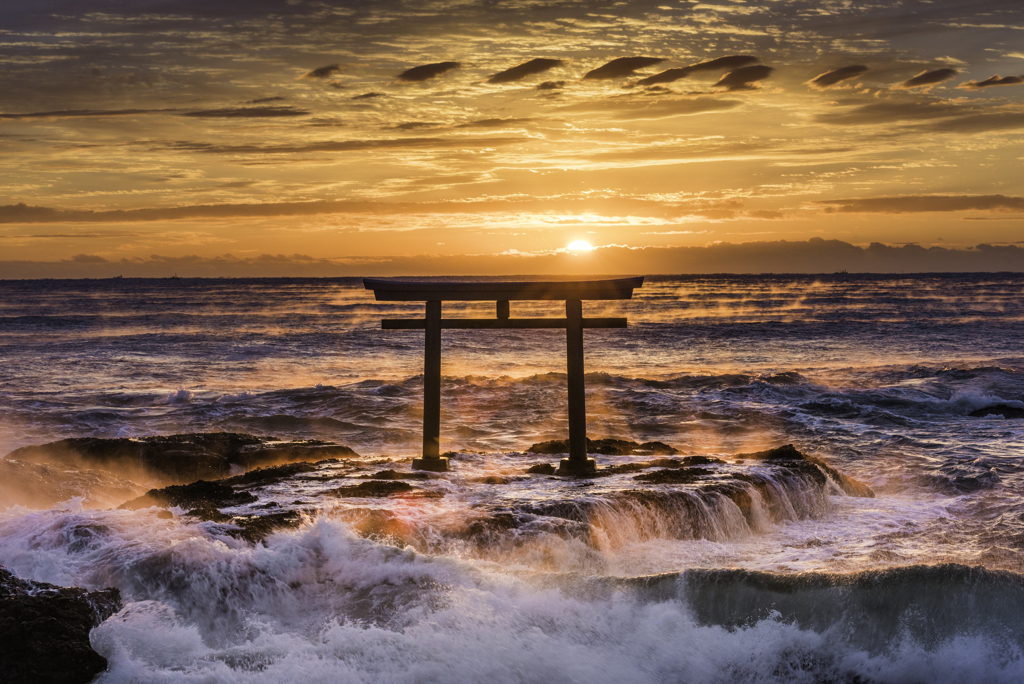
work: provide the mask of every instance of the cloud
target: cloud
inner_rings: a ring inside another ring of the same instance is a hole
[[[1006,130],[1024,129],[1024,112],[1012,109],[1005,111],[981,112],[935,122],[930,125],[929,129],[936,132],[970,134]]]
[[[76,263],[109,263],[108,260],[101,256],[95,255],[77,254],[69,261]]]
[[[350,99],[355,100],[363,100],[380,98],[385,96],[385,93],[379,92],[367,92],[353,97]]]
[[[691,73],[689,69],[685,67],[677,67],[659,73],[640,80],[635,84],[642,86],[650,86],[665,83],[669,83],[686,77]]]
[[[898,121],[918,121],[961,116],[972,112],[964,106],[928,100],[913,102],[880,102],[857,106],[838,112],[827,112],[817,116],[816,121],[820,123],[846,125],[865,125],[887,123]]]
[[[671,98],[653,99],[649,97],[616,97],[564,106],[561,111],[605,113],[621,120],[634,120],[657,119],[686,115],[691,115],[732,109],[743,104],[736,100],[723,100],[709,97],[695,98]]]
[[[691,72],[717,71],[724,70],[733,70],[753,64],[759,61],[758,57],[747,55],[730,55],[699,63],[689,65],[686,69]]]
[[[546,81],[539,84],[536,89],[539,90],[555,90],[564,88],[566,81]]]
[[[449,71],[459,68],[462,65],[458,62],[451,61],[432,64],[423,65],[411,68],[403,72],[396,77],[400,80],[410,82],[423,82],[437,77]]]
[[[491,84],[499,84],[518,81],[533,75],[539,74],[564,64],[563,60],[556,59],[536,58],[493,75],[486,81]]]
[[[864,198],[856,198],[815,202],[827,206],[826,211],[844,213],[875,213],[898,214],[908,213],[974,211],[1013,212],[1024,212],[1024,197],[1018,197],[999,195],[915,195],[911,196]]]
[[[694,73],[725,70],[735,70],[758,61],[757,57],[746,55],[731,55],[683,67],[672,68],[640,80],[635,85],[650,86],[666,83],[670,83],[685,78]]]
[[[772,67],[761,65],[754,65],[740,68],[723,75],[719,81],[714,85],[717,87],[723,87],[729,92],[744,90],[752,90],[758,88],[754,84],[759,81],[769,77],[774,70]]]
[[[300,144],[259,144],[237,145],[181,141],[165,144],[164,148],[181,151],[189,151],[207,154],[284,154],[320,152],[349,152],[390,149],[436,149],[483,148],[523,142],[524,138],[496,137],[488,138],[409,138],[366,140],[323,141]]]
[[[956,69],[948,68],[942,68],[930,71],[924,71],[913,77],[894,87],[898,89],[908,89],[934,86],[952,78],[959,73]]]
[[[806,82],[807,85],[817,89],[826,89],[850,79],[858,77],[869,70],[868,67],[861,65],[852,65],[825,72]]]
[[[320,67],[312,70],[299,77],[301,79],[324,79],[341,72],[341,64],[332,64],[326,66]]]
[[[248,107],[182,111],[178,109],[133,109],[111,110],[74,110],[52,111],[17,114],[7,113],[0,114],[0,119],[30,120],[37,119],[61,119],[132,116],[173,113],[181,116],[203,118],[268,118],[306,116],[311,112],[288,106],[269,107]],[[270,98],[264,101],[285,99],[283,98]]]
[[[129,116],[178,111],[174,109],[137,109],[103,110],[81,109],[77,110],[48,111],[17,114],[11,113],[0,113],[0,119],[30,120],[35,119],[58,119],[104,117]]]
[[[281,276],[334,277],[419,275],[512,275],[526,272],[539,275],[658,274],[766,273],[787,274],[832,274],[838,271],[857,273],[1024,272],[1024,249],[1016,245],[980,244],[967,250],[915,245],[892,246],[874,242],[865,248],[841,241],[812,238],[806,241],[768,241],[737,243],[719,243],[702,246],[631,248],[627,246],[606,246],[587,253],[586,258],[567,253],[528,254],[333,258],[314,258],[296,253],[290,256],[266,254],[242,259],[229,254],[216,257],[153,255],[146,259],[107,261],[89,254],[58,262],[2,261],[0,271],[7,279],[32,278],[132,277],[157,278],[176,274],[182,277],[266,277]]]
[[[621,57],[613,60],[585,74],[583,78],[588,80],[621,78],[631,75],[634,71],[648,67],[666,61],[662,58],[642,57]]]
[[[1014,76],[1000,77],[998,74],[982,81],[971,80],[960,84],[957,88],[973,90],[979,90],[987,87],[1016,85],[1024,83],[1024,76]]]
[[[473,121],[458,125],[456,128],[496,128],[508,126],[514,126],[524,124],[535,120],[531,118],[509,118],[505,119],[497,118],[492,118]]]
[[[245,104],[262,104],[272,102],[283,101],[287,98],[280,96],[274,96],[272,97],[268,97],[251,100],[246,102]]]
[[[206,118],[267,118],[303,116],[310,115],[308,111],[285,106],[283,107],[255,107],[233,108],[191,111],[182,113],[182,116]]]

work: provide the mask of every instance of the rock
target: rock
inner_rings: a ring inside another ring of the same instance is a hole
[[[184,484],[202,479],[211,480],[230,476],[233,466],[249,469],[299,461],[312,461],[330,458],[357,458],[358,454],[348,447],[321,441],[281,442],[273,438],[224,432],[218,433],[194,433],[164,436],[153,436],[136,439],[72,438],[37,446],[24,447],[9,453],[8,458],[31,463],[44,463],[79,469],[102,469],[136,481],[162,484]]]
[[[663,443],[654,441],[641,444],[634,441],[614,439],[604,439],[594,440],[587,438],[587,452],[592,454],[613,455],[674,455],[678,453],[676,449]],[[527,453],[552,454],[567,454],[569,450],[567,440],[554,440],[533,444],[527,449]]]
[[[412,498],[442,498],[446,495],[442,492],[424,490],[415,488],[404,482],[383,480],[370,480],[359,484],[340,487],[325,491],[324,494],[340,497],[367,497],[374,498],[401,495]]]
[[[427,472],[411,471],[398,471],[391,469],[368,475],[358,476],[363,479],[392,480],[408,479],[421,480],[425,480],[429,478]]]
[[[0,490],[0,510],[16,505],[39,509],[51,508],[58,503],[76,497],[82,497],[84,506],[88,508],[109,508],[124,500],[141,494],[145,488],[133,482],[118,478],[108,473],[87,470],[83,471],[65,468],[60,466],[24,462],[7,459],[0,461],[0,482],[4,483]]]
[[[530,467],[526,470],[527,473],[532,474],[552,475],[557,471],[554,465],[547,463],[542,464],[538,464]]]
[[[300,527],[303,521],[303,516],[297,510],[277,513],[251,516],[237,516],[230,518],[230,523],[236,525],[241,528],[239,532],[232,535],[254,544],[264,540],[270,533],[284,529],[294,529]]]
[[[715,472],[704,468],[694,467],[689,468],[673,469],[662,469],[639,475],[633,478],[635,480],[655,484],[691,484],[700,480],[706,476],[714,474]]]
[[[972,417],[979,417],[983,418],[992,415],[999,415],[1009,419],[1020,419],[1024,418],[1024,408],[1003,404],[998,404],[987,407],[970,412],[968,415]]]
[[[334,459],[316,463],[300,462],[274,466],[257,468],[243,474],[221,480],[222,484],[247,487],[256,487],[274,484],[297,474],[302,474],[317,471],[319,465],[330,462]]]
[[[221,508],[243,505],[257,501],[257,497],[248,492],[238,491],[224,481],[212,482],[201,480],[188,485],[175,485],[160,489],[153,489],[141,496],[123,504],[118,508],[132,510],[154,506],[165,507],[175,506],[199,511],[214,510]]]
[[[340,487],[329,490],[325,493],[341,497],[386,497],[394,494],[409,493],[417,491],[407,483],[398,481],[372,480],[360,484]]]
[[[91,649],[89,638],[90,630],[121,609],[120,592],[114,588],[90,592],[80,588],[67,588],[19,579],[0,567],[0,679],[6,684],[85,684],[107,668],[107,660]]]
[[[746,459],[768,461],[802,461],[812,464],[822,471],[832,480],[849,496],[868,498],[875,498],[873,490],[866,484],[843,474],[830,466],[820,458],[806,455],[797,450],[792,443],[781,447],[760,452],[740,454],[736,455]],[[792,463],[788,467],[795,467]]]

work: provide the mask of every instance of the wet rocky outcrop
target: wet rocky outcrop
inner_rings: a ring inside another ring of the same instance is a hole
[[[195,433],[137,438],[71,438],[36,446],[22,447],[8,454],[7,458],[27,463],[46,464],[65,468],[103,470],[134,481],[162,485],[185,484],[199,480],[211,480],[228,477],[239,468],[250,470],[257,467],[304,461],[318,461],[329,458],[345,459],[358,458],[358,454],[346,446],[315,440],[286,442],[270,437],[236,433],[218,432],[214,433]]]
[[[294,529],[303,523],[305,515],[313,512],[292,509],[248,515],[230,515],[221,510],[258,502],[258,497],[248,490],[278,483],[284,480],[316,471],[321,467],[338,463],[338,459],[328,459],[316,463],[300,462],[256,469],[240,475],[215,481],[199,481],[185,485],[174,485],[149,491],[142,495],[120,505],[121,509],[136,510],[155,506],[163,508],[177,507],[186,509],[186,516],[209,522],[228,523],[234,527],[227,532],[252,543],[261,541],[272,532],[284,529]],[[270,502],[254,507],[266,510],[280,508],[276,502]]]
[[[144,488],[131,481],[119,478],[110,473],[90,470],[78,470],[50,464],[28,463],[11,459],[0,460],[0,510],[17,505],[39,509],[50,508],[59,503],[75,497],[81,497],[86,508],[103,508],[113,506],[128,498],[136,496],[143,492]]]
[[[114,588],[90,592],[80,588],[67,588],[18,578],[4,568],[0,569],[0,680],[6,684],[84,684],[106,669],[108,661],[90,648],[89,631],[122,608],[119,591]]]
[[[611,439],[593,439],[587,438],[587,452],[591,454],[612,455],[675,455],[679,453],[676,449],[664,443],[655,441],[640,443],[631,440]],[[567,440],[552,440],[531,445],[527,450],[528,453],[545,454],[567,454],[569,450]]]
[[[360,484],[338,487],[324,492],[329,495],[338,497],[377,498],[405,494],[415,494],[419,496],[427,496],[439,498],[444,494],[440,492],[427,492],[413,487],[405,482],[393,480],[369,480]]]
[[[809,470],[800,463],[806,463],[819,469],[849,496],[874,498],[875,494],[868,485],[844,474],[830,466],[820,458],[804,454],[795,448],[791,443],[774,449],[751,453],[737,454],[736,459],[783,463],[787,468]]]
[[[968,415],[972,417],[985,417],[995,415],[1010,419],[1024,419],[1024,408],[1005,404],[998,404],[972,411]]]

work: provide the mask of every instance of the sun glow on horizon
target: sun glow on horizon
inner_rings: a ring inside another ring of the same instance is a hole
[[[575,240],[568,245],[567,248],[570,251],[592,251],[594,248],[590,243],[584,240]]]

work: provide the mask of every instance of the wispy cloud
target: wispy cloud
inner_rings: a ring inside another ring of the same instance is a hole
[[[995,75],[984,80],[980,81],[971,80],[963,83],[957,87],[962,89],[977,90],[995,86],[1003,86],[1018,85],[1024,83],[1024,76],[1011,76],[1003,77]]]
[[[1024,212],[1024,197],[997,195],[912,195],[908,196],[860,198],[820,201],[816,203],[826,207],[826,211],[832,211],[846,213],[885,213],[890,214],[936,212],[980,211],[1007,212]]]
[[[867,72],[869,67],[861,65],[851,65],[825,72],[806,82],[806,84],[814,88],[823,90],[830,88],[848,80],[856,78]]]
[[[767,78],[773,73],[774,68],[762,65],[754,65],[734,70],[722,76],[715,86],[722,88],[729,92],[748,90],[753,90],[757,88],[756,83]]]
[[[314,69],[305,73],[298,78],[317,80],[329,78],[341,72],[341,65],[336,63]]]
[[[942,68],[929,71],[924,71],[894,87],[898,89],[909,89],[933,87],[956,76],[959,72],[955,69],[949,68]]]
[[[531,76],[539,74],[564,64],[564,61],[559,59],[536,58],[495,74],[488,78],[487,82],[491,84],[500,84],[520,81]]]
[[[642,57],[624,57],[615,59],[601,66],[586,73],[583,78],[587,80],[594,80],[622,78],[632,75],[635,71],[664,62],[664,58]]]
[[[414,67],[400,73],[397,77],[399,80],[409,82],[421,82],[430,80],[438,77],[452,70],[459,68],[462,64],[452,61],[448,61]]]

